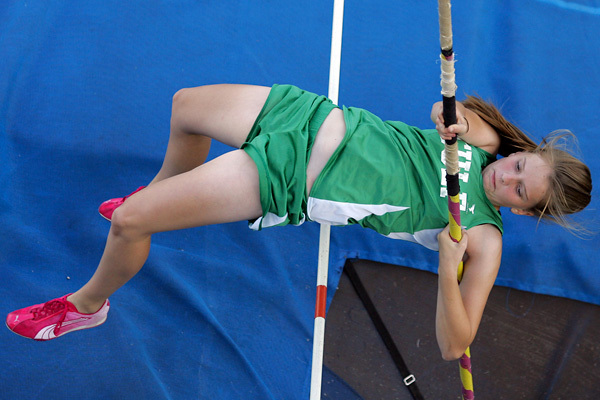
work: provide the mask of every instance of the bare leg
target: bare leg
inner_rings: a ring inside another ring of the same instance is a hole
[[[257,168],[250,157],[243,150],[235,150],[204,164],[211,137],[234,147],[240,147],[262,107],[269,92],[269,88],[235,85],[218,85],[179,91],[174,100],[171,134],[165,160],[159,173],[150,186],[132,196],[113,214],[111,227],[102,258],[96,271],[88,283],[68,298],[82,312],[94,312],[100,308],[104,301],[138,272],[148,257],[152,233],[255,218],[262,215]]]
[[[158,232],[256,218],[262,214],[260,199],[257,169],[252,159],[242,150],[235,150],[190,171],[158,182],[131,197],[115,211],[103,256],[95,273],[88,283],[68,299],[82,312],[94,312],[100,308],[104,301],[138,272],[146,261],[150,246],[151,234]]]
[[[166,178],[191,170],[205,162],[210,148],[212,138],[238,149],[243,143],[263,105],[271,88],[248,85],[224,85],[205,86],[180,90],[173,96],[170,136],[166,154],[161,169],[151,184]]]

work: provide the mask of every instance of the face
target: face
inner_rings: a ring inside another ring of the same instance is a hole
[[[530,153],[520,152],[498,160],[487,166],[482,173],[484,190],[489,200],[497,207],[510,207],[514,212],[528,214],[527,211],[544,200],[549,190],[552,169],[540,155]]]

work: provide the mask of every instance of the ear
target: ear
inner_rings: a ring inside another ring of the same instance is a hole
[[[534,213],[528,210],[521,209],[515,208],[511,208],[511,212],[517,215],[534,216]]]

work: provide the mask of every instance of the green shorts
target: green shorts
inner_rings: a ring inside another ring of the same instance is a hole
[[[298,225],[304,222],[307,202],[306,177],[307,166],[315,136],[325,119],[336,106],[327,97],[314,94],[289,85],[274,85],[245,142],[241,147],[255,161],[259,174],[260,197],[263,213],[262,217],[250,222],[250,229],[259,230],[266,227],[290,224]]]

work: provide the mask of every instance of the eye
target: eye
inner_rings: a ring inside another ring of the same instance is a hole
[[[516,168],[517,172],[520,172],[521,170],[521,163],[519,160],[516,164]]]
[[[523,197],[522,194],[522,188],[520,184],[518,184],[516,190],[518,195],[521,199]]]

